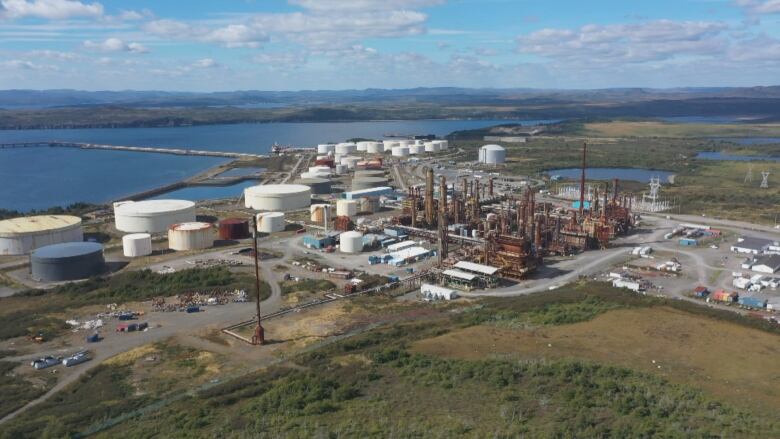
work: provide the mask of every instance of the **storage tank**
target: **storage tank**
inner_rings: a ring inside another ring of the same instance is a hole
[[[354,143],[348,142],[343,142],[345,143],[340,143],[336,144],[335,149],[335,153],[338,154],[350,154],[356,151],[356,146]]]
[[[356,150],[362,152],[366,152],[369,144],[373,142],[365,141],[361,141],[356,143]]]
[[[438,145],[439,146],[439,150],[444,150],[448,149],[449,145],[447,140],[434,140],[433,143]]]
[[[396,146],[400,146],[398,142],[394,140],[384,140],[383,142],[383,146],[384,152],[392,151],[392,147]]]
[[[341,175],[347,173],[347,171],[348,169],[346,165],[341,164],[337,164],[335,167],[336,174]]]
[[[219,221],[219,230],[218,234],[220,239],[228,240],[244,239],[250,237],[249,228],[249,221],[245,219],[235,218],[230,218]]]
[[[317,147],[317,153],[327,155],[328,153],[332,153],[335,152],[335,144],[319,144]]]
[[[256,210],[275,211],[286,211],[304,208],[309,206],[311,202],[311,189],[309,186],[297,184],[272,184],[268,185],[263,185],[253,186],[245,189],[245,206]]]
[[[362,160],[358,157],[354,156],[346,156],[342,158],[340,163],[347,166],[348,169],[354,169],[359,161]]]
[[[421,154],[425,152],[425,148],[423,144],[414,144],[416,145],[412,145],[409,147],[411,155]]]
[[[195,203],[186,200],[162,199],[160,200],[149,200],[123,203],[114,208],[116,228],[122,232],[135,233],[161,233],[166,231],[171,224],[196,221]]]
[[[413,143],[412,141],[405,139],[401,139],[397,141],[398,145],[398,146],[407,147]]]
[[[354,200],[337,200],[337,210],[336,212],[337,216],[345,216],[352,217],[357,214],[357,202]]]
[[[363,248],[363,237],[362,233],[355,231],[348,231],[339,235],[340,242],[339,247],[341,252],[346,253],[351,253],[353,254],[362,252]]]
[[[309,171],[310,173],[319,174],[323,174],[328,175],[332,172],[332,168],[329,166],[319,165],[317,166],[309,167]]]
[[[295,184],[305,185],[311,187],[311,194],[330,194],[332,191],[332,184],[331,180],[323,178],[303,178],[293,181],[294,185]]]
[[[179,251],[201,250],[212,247],[214,243],[214,235],[211,223],[199,222],[185,222],[171,225],[168,230],[168,239],[169,249]]]
[[[323,223],[326,212],[328,212],[328,217],[331,217],[330,212],[332,211],[330,204],[315,204],[310,207],[310,221],[317,223]]]
[[[379,187],[388,186],[388,179],[383,177],[361,177],[357,178],[353,178],[351,185],[351,190],[354,191],[373,188]]]
[[[384,177],[385,175],[385,171],[383,170],[375,170],[368,169],[364,170],[357,170],[353,173],[355,178],[370,177]]]
[[[410,148],[407,146],[397,146],[392,148],[392,155],[398,157],[405,157],[409,156],[410,152]]]
[[[479,151],[479,162],[486,164],[493,164],[493,165],[505,163],[506,155],[506,150],[502,147],[498,145],[493,144],[489,144],[481,147]]]
[[[440,152],[440,145],[433,142],[425,142],[424,146],[425,152],[431,153]]]
[[[377,142],[368,142],[366,151],[367,153],[376,154],[380,154],[384,152],[384,147],[383,143]]]
[[[82,220],[76,216],[58,215],[41,215],[35,216],[14,218],[0,221],[0,255],[20,255],[27,254],[39,247],[66,242],[83,242]]]
[[[258,231],[264,233],[269,234],[284,231],[286,227],[285,216],[283,212],[268,212],[264,213],[257,214]]]
[[[135,257],[146,256],[152,254],[152,244],[151,235],[147,233],[137,233],[133,234],[124,235],[122,239],[123,247],[123,253],[125,257]]]
[[[86,242],[69,242],[43,246],[33,251],[30,257],[32,278],[39,281],[54,282],[84,279],[101,274],[105,269],[105,264],[102,245],[98,243]]]

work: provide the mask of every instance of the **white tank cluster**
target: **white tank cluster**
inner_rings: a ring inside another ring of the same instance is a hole
[[[447,140],[434,140],[433,143],[438,145],[439,146],[439,150],[444,150],[448,149],[449,145]]]
[[[357,149],[356,144],[351,142],[342,142],[344,143],[339,143],[335,145],[335,153],[338,154],[345,154],[343,155],[354,153]]]
[[[409,151],[411,155],[421,154],[425,152],[425,149],[424,144],[421,143],[419,144],[412,145],[409,147]]]
[[[393,140],[384,140],[383,143],[384,152],[392,151],[392,147],[396,146],[400,146],[400,145],[397,141]]]
[[[123,232],[134,233],[161,233],[166,231],[171,224],[196,221],[195,203],[185,200],[162,199],[160,200],[130,201],[114,203],[115,224],[117,229]]]
[[[285,217],[284,213],[280,212],[265,212],[257,215],[258,232],[269,234],[284,231],[286,226]]]
[[[335,151],[335,144],[319,144],[317,147],[317,153],[320,154],[327,155],[330,153],[334,153]]]
[[[123,253],[125,257],[135,257],[146,256],[152,254],[152,244],[151,235],[148,233],[137,233],[133,234],[124,235],[122,239],[123,247]]]
[[[353,254],[362,252],[363,248],[363,236],[360,232],[354,231],[349,231],[343,233],[339,235],[340,242],[339,247],[341,252]]]
[[[203,222],[188,222],[171,225],[168,230],[168,239],[169,249],[177,251],[181,251],[200,250],[212,247],[214,242],[214,232],[211,224]]]
[[[355,169],[357,165],[357,164],[361,159],[360,157],[352,156],[346,156],[342,158],[340,163],[347,166],[348,169]]]
[[[373,142],[365,141],[361,141],[356,143],[356,150],[360,152],[366,152],[368,148],[368,145]]]
[[[397,140],[398,146],[407,147],[413,143],[412,141],[405,139],[399,139],[401,140]]]
[[[410,155],[410,150],[409,146],[397,146],[392,148],[392,156],[399,157],[406,157]]]
[[[496,165],[505,163],[506,157],[506,149],[498,145],[493,144],[489,144],[481,147],[479,151],[479,161],[480,163]]]
[[[338,200],[336,206],[336,212],[337,216],[347,216],[352,217],[356,215],[358,210],[357,202],[354,200]]]
[[[441,145],[431,141],[424,143],[424,148],[425,152],[432,153],[439,152],[441,147],[439,146]]]
[[[270,185],[261,185],[249,187],[244,190],[245,206],[252,209],[266,211],[287,211],[309,207],[311,202],[311,188],[305,185],[287,184],[272,184]]]
[[[384,144],[379,142],[368,142],[366,151],[367,153],[376,154],[380,154],[384,152]]]
[[[27,254],[40,247],[67,242],[83,242],[82,220],[76,216],[58,215],[42,215],[16,218],[0,221],[0,255],[20,255]]]

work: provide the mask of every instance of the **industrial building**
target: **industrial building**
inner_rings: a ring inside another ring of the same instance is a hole
[[[751,266],[751,270],[762,273],[773,274],[780,271],[780,255],[772,254],[770,255],[762,255],[755,258]]]
[[[300,209],[309,207],[311,202],[311,189],[309,186],[297,184],[273,184],[269,185],[263,185],[253,186],[245,189],[244,193],[245,199],[245,206],[252,209],[264,211],[286,211]]]
[[[505,163],[506,159],[506,149],[498,145],[491,144],[482,146],[479,150],[479,162],[484,164],[495,165],[501,164]]]
[[[125,257],[135,257],[146,256],[152,254],[152,246],[151,235],[147,233],[137,233],[133,234],[124,235],[122,239],[123,245],[123,253]]]
[[[281,212],[265,212],[257,215],[257,227],[259,232],[269,234],[284,231],[286,227],[285,214]]]
[[[431,255],[431,251],[422,247],[417,246],[415,247],[408,247],[396,252],[391,253],[388,255],[387,262],[390,265],[398,266],[414,262],[427,257]]]
[[[230,218],[219,221],[219,225],[218,234],[220,239],[227,240],[247,239],[250,235],[249,230],[249,223],[246,219],[234,218]]]
[[[40,247],[31,253],[31,275],[33,279],[45,282],[55,282],[85,279],[102,273],[105,269],[105,263],[102,244],[87,242],[69,242]]]
[[[162,200],[127,201],[114,204],[115,224],[118,230],[129,233],[161,233],[166,231],[171,224],[196,221],[195,203],[185,200],[161,199]]]
[[[68,242],[83,242],[82,220],[76,216],[58,215],[42,215],[9,219],[0,221],[0,255],[23,255],[43,246]]]
[[[336,232],[332,232],[330,233],[318,236],[308,235],[304,236],[303,241],[303,245],[308,248],[315,249],[324,249],[330,247],[335,247],[337,243],[337,238],[340,234]]]
[[[744,254],[751,254],[756,255],[761,254],[768,250],[773,243],[773,241],[766,239],[745,236],[738,238],[738,242],[730,246],[731,251]]]
[[[420,292],[424,300],[452,300],[458,297],[457,292],[451,289],[435,285],[427,284],[423,283],[421,286]]]
[[[197,222],[188,222],[170,225],[168,232],[168,239],[169,249],[179,251],[186,251],[206,249],[212,247],[214,243],[214,235],[211,223]]]

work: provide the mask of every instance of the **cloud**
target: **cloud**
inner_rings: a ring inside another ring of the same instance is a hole
[[[738,6],[743,8],[747,13],[758,15],[773,14],[780,13],[780,0],[735,0],[734,3]]]
[[[208,58],[204,58],[196,61],[192,63],[192,67],[199,68],[212,68],[218,66],[218,64],[214,59]]]
[[[89,4],[74,0],[0,0],[0,19],[8,19],[12,20],[29,17],[53,20],[61,20],[73,18],[82,18],[89,17],[96,18],[102,16],[104,11],[102,4],[98,3],[89,3]]]
[[[26,57],[35,58],[42,58],[63,61],[68,61],[77,59],[80,56],[75,53],[69,52],[65,52],[49,50],[33,50],[25,54]]]
[[[290,0],[289,3],[296,5],[308,10],[321,12],[367,11],[396,10],[415,9],[439,5],[444,4],[446,0]]]
[[[14,59],[2,62],[0,62],[0,66],[13,69],[26,70],[49,70],[53,71],[59,69],[55,66],[47,65],[40,64],[25,60]]]
[[[249,47],[254,48],[259,47],[261,42],[267,41],[268,37],[265,33],[258,29],[241,24],[232,24],[224,27],[216,29],[203,36],[202,41],[218,43],[230,48],[241,47]]]
[[[141,54],[142,53],[147,53],[150,51],[143,45],[136,42],[126,43],[118,38],[112,37],[98,43],[91,40],[84,41],[83,46],[88,49],[106,52],[128,52]]]

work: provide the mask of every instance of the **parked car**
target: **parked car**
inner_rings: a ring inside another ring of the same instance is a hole
[[[32,367],[37,370],[43,369],[61,364],[62,360],[61,358],[56,358],[51,356],[47,356],[42,358],[34,360],[30,363]]]
[[[85,362],[91,360],[90,353],[86,351],[82,351],[64,359],[62,362],[63,366],[69,367],[77,365]]]

